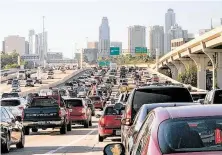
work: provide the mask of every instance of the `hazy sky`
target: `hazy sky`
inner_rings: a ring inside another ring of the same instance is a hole
[[[62,51],[66,57],[71,57],[75,47],[75,43],[77,43],[77,48],[82,48],[86,46],[86,39],[88,36],[88,41],[98,40],[98,32],[102,17],[107,15],[110,27],[111,40],[116,41],[123,41],[123,48],[127,48],[127,42],[128,34],[127,27],[131,25],[142,25],[146,26],[155,25],[164,25],[165,21],[164,20],[165,14],[168,8],[172,8],[176,14],[176,22],[191,33],[197,33],[199,29],[210,27],[210,18],[216,19],[222,17],[222,1],[198,1],[194,2],[190,1],[185,1],[181,2],[175,1],[149,1],[145,0],[141,1],[137,0],[132,1],[122,0],[114,0],[110,1],[106,0],[38,0],[0,0],[0,17],[1,21],[0,30],[0,40],[4,40],[4,37],[8,35],[18,35],[26,37],[26,41],[28,38],[28,30],[33,28],[37,32],[42,32],[42,16],[46,16],[45,23],[45,27],[48,32],[48,46],[51,51]]]

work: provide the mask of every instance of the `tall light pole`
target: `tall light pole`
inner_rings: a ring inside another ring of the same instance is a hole
[[[44,37],[45,33],[44,35],[45,31],[44,33],[45,29],[44,24],[45,16],[43,16],[43,26],[42,39],[42,47],[43,45],[42,50],[41,59],[43,59],[43,64],[45,68],[45,43],[43,42],[45,42],[44,38],[45,40],[45,35]]]

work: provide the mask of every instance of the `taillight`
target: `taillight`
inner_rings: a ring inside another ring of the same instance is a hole
[[[105,127],[105,121],[104,116],[101,116],[99,122],[99,123],[101,127]]]
[[[83,115],[84,113],[85,115],[86,111],[83,107],[82,112]]]
[[[62,112],[63,111],[59,110],[59,117],[62,117]]]

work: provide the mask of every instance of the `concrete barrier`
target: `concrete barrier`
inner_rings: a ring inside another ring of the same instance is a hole
[[[178,84],[182,84],[186,87],[191,87],[192,90],[199,91],[208,91],[206,90],[197,88],[190,85],[184,84],[177,81],[161,73],[157,72],[157,71],[150,68],[147,69],[153,74],[157,74],[160,78],[161,77],[165,79],[172,82],[173,83]]]
[[[75,71],[71,74],[60,80],[50,84],[39,87],[35,89],[30,90],[23,92],[19,93],[20,96],[24,96],[28,94],[28,93],[37,92],[41,90],[42,89],[48,89],[50,87],[55,87],[64,83],[73,77],[76,76],[84,71],[89,70],[87,69],[82,69]]]

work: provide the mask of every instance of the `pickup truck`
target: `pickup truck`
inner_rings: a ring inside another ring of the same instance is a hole
[[[69,119],[69,113],[65,106],[65,104],[63,100],[57,101],[54,97],[46,96],[42,96],[38,97],[34,97],[31,102],[23,112],[23,120],[25,136],[30,134],[30,129],[32,129],[32,132],[37,132],[40,127],[44,130],[48,128],[60,128],[60,134],[65,134],[68,132],[66,131],[71,131],[71,123]]]
[[[222,89],[217,89],[209,91],[205,97],[205,99],[200,100],[200,103],[205,104],[222,104]]]

